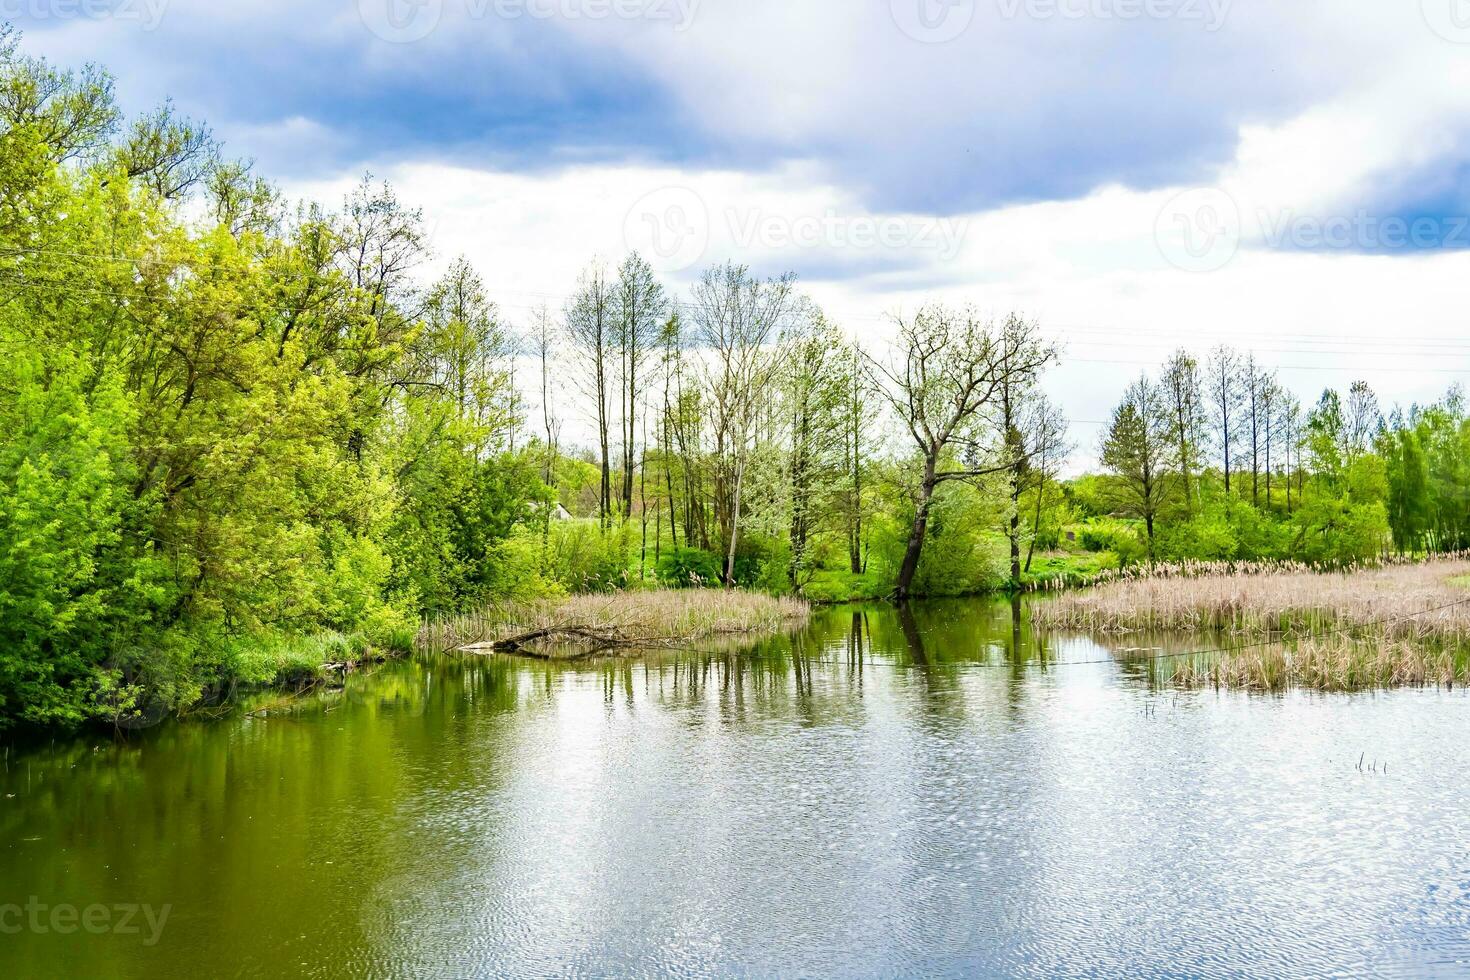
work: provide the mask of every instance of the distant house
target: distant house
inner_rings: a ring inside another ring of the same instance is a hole
[[[562,521],[571,520],[572,516],[559,501],[554,505],[550,515],[552,520],[557,521]],[[533,501],[529,503],[529,509],[535,512],[540,510],[540,502]]]

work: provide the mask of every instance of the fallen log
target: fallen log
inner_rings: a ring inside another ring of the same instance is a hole
[[[468,652],[485,651],[515,653],[540,659],[578,659],[616,648],[636,646],[639,641],[635,638],[629,637],[616,627],[600,627],[585,625],[558,625],[535,629],[495,640],[461,646],[459,650]],[[569,655],[557,655],[534,649],[529,644],[545,640],[555,641],[559,637],[590,644],[588,649]]]

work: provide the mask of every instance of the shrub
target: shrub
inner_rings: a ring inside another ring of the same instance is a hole
[[[656,564],[655,574],[660,584],[672,588],[707,586],[719,583],[721,576],[719,559],[709,551],[687,547],[681,547],[664,553]]]
[[[627,523],[604,529],[593,520],[576,520],[553,523],[551,527],[551,573],[555,581],[568,592],[605,592],[626,586],[630,578],[633,525]]]

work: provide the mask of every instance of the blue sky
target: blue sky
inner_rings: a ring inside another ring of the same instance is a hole
[[[70,65],[93,59],[114,71],[123,105],[139,112],[169,96],[295,195],[333,200],[368,169],[423,207],[442,259],[463,252],[480,266],[511,319],[563,297],[587,260],[679,239],[662,266],[676,289],[704,262],[736,257],[771,272],[794,268],[827,311],[858,334],[882,335],[884,314],[933,298],[1034,314],[1066,340],[1071,358],[1061,377],[1079,419],[1103,418],[1123,379],[1178,344],[1259,346],[1304,395],[1367,373],[1393,402],[1428,398],[1467,374],[1463,347],[1470,183],[1470,1],[1346,2],[1227,0],[271,0],[230,4],[200,0],[111,0],[109,16],[76,16],[81,0],[26,0],[14,8],[28,50]],[[1423,357],[1388,345],[1387,326],[1427,345]]]

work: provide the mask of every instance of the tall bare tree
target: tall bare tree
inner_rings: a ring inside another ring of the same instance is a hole
[[[1068,422],[1062,410],[1042,393],[1038,393],[1037,397],[1032,400],[1023,419],[1023,427],[1029,450],[1028,471],[1030,490],[1035,496],[1024,570],[1030,572],[1037,540],[1040,535],[1049,486],[1054,485],[1062,466],[1073,447],[1068,438]]]
[[[545,305],[541,305],[533,312],[530,342],[532,354],[538,359],[541,390],[541,405],[545,444],[545,456],[543,464],[543,482],[549,487],[555,487],[555,467],[557,459],[560,433],[560,423],[552,395],[551,366],[556,356],[556,335],[551,316]]]
[[[793,274],[763,281],[751,275],[746,266],[729,263],[706,270],[695,285],[690,310],[696,337],[703,350],[700,357],[715,449],[715,507],[725,542],[725,584],[734,585],[745,479],[757,422],[768,401],[765,391],[776,369],[779,342],[794,299]]]
[[[981,320],[973,310],[929,305],[909,317],[895,317],[898,333],[895,362],[889,365],[869,359],[876,386],[908,432],[922,461],[922,472],[913,493],[914,515],[894,592],[899,601],[908,598],[921,556],[935,493],[941,485],[1001,472],[1011,465],[1002,448],[1003,434],[996,432],[987,414],[1006,383],[1030,384],[1056,355],[1055,348],[1040,338],[1034,324],[1021,321],[1016,329],[999,328]]]
[[[1210,400],[1210,421],[1217,445],[1221,453],[1224,488],[1227,497],[1232,490],[1232,453],[1239,440],[1238,417],[1241,402],[1240,387],[1240,354],[1223,344],[1212,352],[1207,368]]]
[[[616,313],[615,324],[615,340],[620,362],[620,412],[622,420],[622,482],[621,493],[622,515],[626,520],[632,516],[634,478],[640,395],[668,308],[668,302],[651,266],[634,251],[620,265],[615,290]]]
[[[1205,420],[1198,361],[1181,348],[1175,352],[1165,364],[1161,380],[1161,385],[1168,408],[1176,448],[1186,510],[1192,510],[1194,503],[1193,482],[1201,462]]]
[[[847,421],[844,415],[851,385],[847,343],[840,332],[812,306],[797,320],[784,358],[783,393],[788,424],[786,472],[789,503],[788,536],[791,554],[788,569],[789,584],[800,590],[811,572],[810,545],[823,509],[843,494],[840,484],[846,476]]]
[[[612,498],[610,436],[611,415],[609,397],[612,382],[615,300],[603,263],[595,261],[579,276],[577,288],[565,311],[565,321],[573,355],[581,368],[583,389],[593,403],[599,443],[601,477],[599,493],[599,518],[605,527],[612,513]]]
[[[846,351],[851,364],[848,373],[848,393],[844,414],[844,449],[847,478],[850,484],[846,509],[849,567],[854,576],[866,571],[866,540],[864,536],[864,511],[863,478],[866,443],[866,433],[872,414],[871,386],[866,383],[861,348],[854,342]]]
[[[1245,418],[1244,435],[1248,440],[1251,476],[1251,493],[1253,505],[1260,506],[1260,477],[1262,440],[1266,410],[1266,391],[1270,376],[1258,365],[1253,353],[1246,357],[1241,370],[1241,383]]]
[[[1358,380],[1351,384],[1344,409],[1345,414],[1344,425],[1345,455],[1349,461],[1368,451],[1382,422],[1382,416],[1376,395],[1366,381]]]

